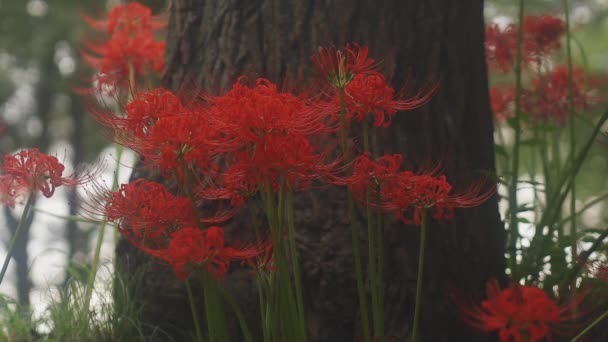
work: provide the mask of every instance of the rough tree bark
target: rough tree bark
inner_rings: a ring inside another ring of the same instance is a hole
[[[276,83],[309,82],[314,73],[309,57],[319,46],[335,45],[339,47],[350,41],[369,45],[372,56],[382,60],[385,73],[391,76],[396,88],[406,83],[414,90],[440,80],[440,87],[430,103],[419,110],[398,114],[391,128],[378,139],[385,153],[402,152],[410,168],[439,160],[452,183],[465,185],[478,180],[482,174],[494,171],[493,128],[489,104],[483,42],[483,1],[411,0],[272,1],[268,0],[229,1],[173,0],[169,27],[167,64],[164,85],[171,90],[182,90],[184,85],[193,84],[215,91],[227,89],[238,76],[265,77]],[[480,341],[493,339],[471,330],[460,320],[450,297],[455,293],[477,299],[483,296],[486,282],[491,276],[504,281],[504,233],[495,198],[480,207],[457,211],[454,221],[432,224],[427,242],[421,327],[422,341]],[[355,341],[359,335],[356,293],[349,228],[344,213],[344,199],[333,191],[315,193],[314,199],[300,198],[297,222],[309,334],[312,341]],[[407,341],[411,332],[416,280],[419,230],[390,221],[386,228],[386,324],[388,340]],[[147,305],[141,318],[174,334],[191,330],[186,296],[182,286],[166,267],[152,264],[144,274],[143,283],[146,290],[138,295]],[[245,307],[251,325],[259,325],[254,285],[243,270],[235,269],[224,283]],[[132,273],[148,260],[123,242],[117,247],[118,269]],[[235,225],[247,223],[236,219]]]

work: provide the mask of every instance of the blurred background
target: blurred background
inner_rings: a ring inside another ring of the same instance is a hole
[[[116,158],[114,147],[98,133],[96,125],[86,113],[85,103],[75,90],[91,72],[81,61],[80,50],[83,38],[92,33],[83,20],[81,14],[85,13],[93,18],[101,16],[115,1],[86,0],[0,0],[0,154],[13,153],[22,148],[37,147],[42,151],[55,156],[70,169],[83,163],[92,165],[104,160],[107,167],[103,177],[110,180],[115,170]],[[27,226],[28,234],[19,244],[5,280],[0,286],[0,293],[11,296],[21,303],[43,310],[54,288],[61,286],[71,276],[77,278],[83,268],[90,264],[97,235],[96,224],[65,220],[61,216],[77,215],[80,205],[76,190],[60,188],[52,199],[38,198],[36,205],[37,211]],[[580,44],[575,46],[573,51],[576,64],[584,65],[590,73],[600,75],[608,73],[608,0],[571,1],[573,35]],[[581,207],[597,198],[598,189],[606,188],[608,159],[605,146],[596,146],[579,177],[577,191]],[[516,2],[511,0],[490,0],[485,3],[485,13],[488,23],[493,22],[503,25],[513,22],[516,15]],[[0,256],[4,255],[21,213],[19,206],[15,209],[0,207]],[[606,201],[601,199],[580,218],[583,228],[602,227],[608,218],[604,210]],[[526,13],[562,15],[562,0],[528,0]],[[101,255],[106,264],[100,278],[112,270],[112,262],[115,234],[107,234]],[[120,161],[124,166],[119,172],[121,182],[127,182],[129,175],[128,166],[134,163],[133,155],[126,153]],[[165,11],[169,5],[166,0],[140,1],[156,9],[155,13]],[[579,125],[582,134],[588,133],[588,127]],[[522,201],[531,196],[522,191]]]

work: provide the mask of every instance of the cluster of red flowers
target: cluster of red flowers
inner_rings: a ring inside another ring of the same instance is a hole
[[[204,94],[194,101],[185,102],[168,90],[160,88],[134,94],[132,101],[122,108],[124,115],[118,116],[108,110],[93,110],[93,117],[106,128],[106,132],[114,141],[135,151],[142,156],[147,167],[160,170],[162,175],[177,186],[179,196],[162,184],[139,179],[122,186],[117,192],[102,191],[101,214],[119,224],[119,229],[126,238],[144,251],[172,265],[179,277],[186,277],[190,267],[204,264],[215,277],[225,273],[231,261],[253,259],[266,260],[270,250],[267,243],[257,242],[244,248],[225,247],[223,229],[215,226],[231,217],[250,197],[259,192],[302,191],[317,183],[347,185],[359,200],[380,210],[393,212],[405,222],[411,222],[408,212],[413,212],[413,221],[419,224],[421,210],[435,208],[437,218],[449,218],[454,208],[477,205],[492,195],[493,191],[481,192],[481,185],[461,194],[455,194],[443,175],[399,172],[401,156],[385,156],[373,163],[366,154],[354,160],[354,172],[349,176],[350,164],[341,153],[334,153],[337,132],[349,129],[351,122],[371,121],[376,127],[388,127],[397,112],[418,107],[427,102],[434,89],[406,98],[403,92],[396,92],[377,70],[377,64],[368,56],[368,47],[350,45],[343,51],[333,48],[320,48],[318,54],[312,57],[321,74],[320,87],[298,94],[281,90],[267,79],[258,78],[252,86],[246,77],[239,78],[228,92],[220,96]],[[161,44],[152,41],[153,30],[163,26],[148,10],[136,2],[113,8],[106,21],[87,20],[94,28],[105,31],[112,36],[105,44],[90,47],[100,58],[86,57],[102,73],[116,76],[115,80],[124,81],[129,71],[140,77],[146,65],[161,65],[157,59]],[[230,202],[229,209],[202,218],[198,208],[211,199]]]
[[[560,48],[560,39],[565,31],[565,26],[562,20],[551,16],[544,15],[542,16],[525,16],[522,25],[522,60],[524,64],[533,63],[538,63],[540,58],[546,56],[556,49]],[[486,27],[486,57],[490,66],[498,69],[505,73],[509,72],[514,67],[517,56],[518,36],[519,29],[515,24],[511,24],[501,27],[497,24],[491,24]]]
[[[501,341],[506,342],[512,341],[519,342],[528,341],[532,342],[550,339],[554,327],[558,324],[571,319],[572,304],[560,306],[542,290],[536,287],[523,286],[515,284],[501,291],[498,281],[492,280],[487,283],[487,299],[482,302],[480,306],[462,306],[463,317],[468,324],[482,331],[491,332],[497,331]]]
[[[107,197],[102,199],[103,213],[109,221],[118,222],[118,229],[126,239],[146,253],[170,264],[180,278],[185,279],[188,274],[188,270],[200,266],[205,266],[211,275],[218,279],[228,270],[229,264],[233,261],[244,261],[249,260],[263,253],[267,247],[265,243],[259,243],[239,248],[225,247],[223,228],[215,226],[209,227],[202,230],[197,227],[200,221],[197,217],[191,200],[186,197],[175,196],[171,193],[161,184],[141,179],[137,179],[128,184],[123,184],[117,192],[102,192]]]
[[[159,17],[153,16],[149,8],[137,2],[114,6],[106,20],[97,20],[84,16],[86,20],[92,28],[105,34],[106,38],[101,42],[86,41],[85,45],[90,52],[82,52],[84,60],[100,74],[93,80],[97,82],[97,89],[101,89],[105,86],[112,88],[128,85],[135,86],[135,82],[151,72],[160,73],[164,68],[164,60],[165,42],[154,40],[155,31],[166,26],[166,22]]]
[[[15,203],[23,199],[26,194],[39,190],[45,197],[50,198],[54,193],[56,188],[60,186],[76,186],[88,180],[84,178],[78,179],[74,177],[63,177],[64,165],[60,163],[56,157],[47,155],[42,153],[36,148],[23,150],[12,155],[5,155],[1,166],[2,174],[0,177],[0,203],[14,207]]]
[[[319,48],[318,54],[311,57],[318,69],[323,82],[331,87],[323,90],[330,99],[324,110],[329,111],[335,114],[339,113],[342,100],[346,111],[345,120],[347,125],[353,120],[360,122],[368,119],[368,115],[374,117],[373,126],[386,128],[390,126],[392,119],[397,112],[410,110],[421,106],[427,102],[435,91],[436,87],[420,91],[410,97],[406,97],[402,91],[396,94],[394,89],[388,83],[384,76],[376,70],[377,64],[374,60],[368,57],[368,48],[353,44],[346,47],[344,52],[333,47],[327,48]],[[339,90],[344,90],[343,99],[339,94]]]
[[[124,116],[116,116],[111,111],[97,110],[92,113],[116,142],[132,149],[140,154],[148,167],[161,170],[164,177],[177,180],[180,188],[191,187],[196,204],[211,200],[228,200],[233,208],[206,218],[196,218],[194,205],[189,197],[176,197],[160,184],[138,180],[122,187],[119,192],[105,194],[104,216],[120,222],[121,232],[131,241],[150,254],[171,263],[179,274],[183,275],[183,258],[175,256],[173,249],[179,245],[173,240],[186,236],[194,242],[208,235],[182,234],[181,230],[209,222],[218,223],[227,219],[239,209],[249,197],[260,191],[277,192],[283,187],[298,191],[307,189],[315,182],[346,183],[337,179],[347,179],[350,187],[359,179],[365,181],[360,173],[344,178],[344,160],[334,151],[336,144],[331,140],[339,128],[339,87],[343,87],[346,95],[344,105],[348,120],[367,120],[366,113],[373,113],[375,126],[388,126],[397,111],[417,107],[426,102],[430,94],[422,94],[406,99],[388,86],[383,76],[373,69],[374,63],[367,56],[367,48],[353,45],[344,53],[335,49],[322,49],[316,58],[331,87],[299,95],[283,91],[266,79],[258,79],[252,87],[244,76],[237,80],[230,91],[220,96],[202,95],[201,101],[185,103],[168,90],[159,88],[135,95],[133,100],[124,107]],[[430,207],[424,189],[437,188],[430,183],[445,181],[441,176],[436,180],[417,174],[420,184],[413,178],[402,182],[401,194],[391,193],[393,203],[398,196],[405,195],[414,183],[416,195],[408,195],[411,201],[399,200],[401,212],[411,205]],[[464,201],[456,202],[448,189],[441,200],[434,194],[433,203],[440,212],[464,205]],[[250,257],[262,253],[262,243],[242,254],[233,249],[226,256]],[[219,270],[229,263],[215,263]],[[205,246],[197,242],[188,246]],[[434,190],[425,190],[429,196]]]
[[[534,65],[536,72],[529,85],[523,85],[521,92],[520,110],[536,122],[553,122],[564,125],[568,116],[569,108],[569,86],[568,67],[564,65],[555,67],[548,70],[546,60],[556,49],[560,48],[560,40],[565,31],[565,26],[562,20],[551,16],[525,16],[522,25],[522,61],[524,66]],[[494,70],[498,69],[504,73],[511,71],[515,63],[518,43],[517,36],[517,26],[511,24],[502,29],[496,24],[486,26],[486,56],[490,67]],[[499,84],[492,87],[490,91],[492,109],[498,121],[502,122],[515,114],[515,86],[511,84]],[[589,83],[583,69],[579,67],[573,67],[572,74],[572,88],[574,107],[574,111],[582,111],[598,100],[592,95],[592,87],[597,85],[596,79]]]
[[[364,154],[355,158],[352,176],[346,178],[345,182],[357,200],[367,205],[382,211],[395,213],[397,218],[407,224],[421,225],[422,211],[435,209],[434,218],[438,220],[443,219],[451,219],[455,208],[474,207],[484,202],[496,192],[494,187],[484,191],[484,182],[480,182],[463,191],[454,192],[444,175],[437,175],[436,169],[420,174],[409,171],[399,171],[403,159],[401,155],[386,155],[372,161],[368,154]]]
[[[533,118],[544,121],[552,120],[560,123],[565,124],[567,120],[569,109],[569,89],[570,85],[567,66],[560,66],[555,68],[549,73],[543,74],[532,80],[531,88],[526,90],[522,100],[522,110]],[[572,71],[572,92],[574,111],[580,112],[593,104],[596,100],[587,89],[585,71],[579,67],[575,67]]]
[[[521,111],[537,122],[553,122],[561,124],[566,124],[569,110],[569,88],[568,67],[564,65],[555,68],[549,72],[541,74],[533,79],[530,86],[522,88],[521,99]],[[572,91],[574,110],[579,111],[584,110],[598,101],[597,97],[588,88],[594,87],[594,79],[591,83],[586,80],[585,71],[579,67],[574,67],[572,71]],[[515,87],[511,85],[497,85],[491,88],[491,101],[492,109],[496,116],[497,120],[502,121],[514,115],[515,99]]]

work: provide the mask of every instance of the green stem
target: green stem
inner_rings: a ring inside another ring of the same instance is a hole
[[[85,294],[84,309],[87,310],[89,306],[92,295],[95,280],[98,267],[99,268],[101,247],[103,243],[103,238],[105,234],[105,228],[107,223],[105,221],[100,224],[100,226],[97,240],[93,259],[87,282],[87,285]]]
[[[586,204],[579,210],[575,213],[576,217],[580,215],[590,208],[599,203],[603,201],[607,198],[608,198],[608,193],[606,193],[590,201]],[[562,219],[562,220],[556,223],[560,225],[564,224],[570,220],[571,220],[571,216],[567,216],[567,217]]]
[[[358,293],[361,319],[361,325],[364,342],[371,342],[370,325],[369,321],[367,300],[365,292],[365,288],[363,280],[363,275],[360,246],[359,229],[354,211],[354,201],[350,192],[347,192],[347,202],[351,231],[351,235],[353,247],[353,255],[354,259]]]
[[[204,342],[202,332],[200,325],[200,322],[198,313],[194,300],[191,287],[188,279],[184,282],[186,288],[190,306],[191,311],[194,323],[197,338],[197,342]]]
[[[269,303],[266,299],[266,297],[264,294],[264,289],[266,286],[266,281],[263,277],[264,275],[258,272],[257,276],[258,292],[258,297],[259,301],[261,318],[263,338],[264,342],[270,342],[270,332],[271,332],[268,318],[270,309],[269,308]]]
[[[422,296],[423,272],[424,265],[425,245],[426,236],[427,220],[427,211],[426,209],[422,211],[422,216],[420,232],[420,245],[419,250],[418,271],[416,293],[416,297],[413,328],[412,341],[416,342],[419,340],[418,336],[420,311]]]
[[[96,274],[99,267],[101,249],[105,234],[105,229],[107,225],[107,220],[104,220],[100,225],[93,259],[87,282],[85,294],[84,309],[88,310],[94,287],[94,283],[96,278]],[[118,189],[119,177],[120,162],[123,150],[122,146],[116,144],[117,163],[113,178],[112,191],[116,191]],[[118,229],[114,229],[114,240],[116,245],[118,239],[117,237],[118,233]]]
[[[379,338],[381,331],[379,319],[379,306],[377,290],[378,285],[377,280],[377,264],[376,235],[374,231],[373,213],[369,204],[366,208],[368,235],[368,261],[372,307],[372,317],[374,332],[374,336]]]
[[[379,328],[377,332],[378,334],[379,341],[384,341],[384,284],[384,256],[383,245],[384,247],[383,238],[383,226],[382,213],[376,213],[377,218],[375,230],[377,236],[376,240],[377,246],[377,274],[376,279],[377,283],[378,311],[378,316]]]
[[[354,200],[350,191],[347,191],[347,209],[349,218],[353,248],[353,255],[355,266],[356,278],[361,320],[361,327],[364,342],[371,342],[370,326],[367,300],[365,290],[365,285],[363,279],[363,273],[361,257],[359,233],[359,226],[356,220]],[[350,162],[348,153],[347,138],[347,127],[345,99],[345,89],[339,88],[340,114],[341,125],[339,134],[342,152],[346,163]]]
[[[304,304],[301,285],[301,275],[295,237],[294,210],[294,204],[293,191],[288,190],[287,194],[286,203],[288,234],[291,258],[293,269],[297,303],[299,319],[299,328],[300,328],[303,340],[306,340],[307,333],[306,328],[304,310]]]
[[[563,170],[555,187],[553,198],[549,203],[552,203],[543,214],[536,229],[541,231],[544,227],[548,227],[549,231],[547,235],[550,237],[555,227],[553,224],[561,213],[561,209],[566,197],[570,190],[574,179],[569,175],[573,174],[576,175],[580,169],[604,123],[608,120],[608,110],[607,108],[594,128],[594,130],[583,147],[574,160],[573,164],[568,165]],[[537,269],[541,265],[543,249],[542,246],[545,240],[543,236],[535,237],[530,244],[541,244],[538,249],[537,261],[536,265]]]
[[[547,141],[551,140],[547,137],[547,131],[543,129],[540,145],[541,145],[540,150],[544,178],[545,188],[545,202],[552,198],[553,190],[553,177],[550,170],[551,170],[549,158],[549,154],[547,146]],[[546,207],[550,205],[549,203],[546,203]]]
[[[574,89],[573,76],[572,55],[571,42],[570,19],[569,7],[568,0],[564,0],[565,23],[566,29],[566,44],[567,56],[568,78],[568,108],[570,151],[570,163],[574,164],[574,154],[576,142],[575,137],[575,124],[574,119],[575,115],[574,110]],[[570,198],[570,211],[571,215],[570,226],[571,230],[570,233],[572,236],[576,236],[576,191],[574,174],[571,174],[571,178],[572,186]],[[576,261],[577,255],[577,248],[576,239],[572,239],[571,250],[572,259]]]
[[[608,317],[608,310],[605,312],[600,316],[593,322],[589,325],[575,337],[570,341],[572,342],[576,342],[576,341],[587,333],[594,327],[607,317]]]
[[[29,195],[21,216],[21,218],[19,222],[11,240],[9,246],[0,274],[0,285],[2,282],[13,254],[18,239],[25,224],[26,219],[29,214],[31,208],[33,203],[34,194],[32,191]]]
[[[524,13],[524,0],[519,0],[519,14],[518,18],[519,22],[518,37],[517,57],[514,69],[515,73],[515,110],[514,125],[515,135],[512,153],[512,178],[509,187],[509,265],[512,277],[515,281],[518,281],[516,256],[517,256],[516,248],[519,235],[517,211],[518,210],[517,191],[519,167],[519,157],[521,138],[521,104],[522,82],[521,76],[522,62],[523,21]]]
[[[379,341],[384,341],[383,303],[380,297],[383,286],[382,279],[380,278],[382,271],[382,265],[380,262],[381,247],[380,249],[381,237],[376,226],[376,218],[372,209],[369,203],[373,200],[368,192],[367,199],[366,211],[368,234],[368,251],[369,255],[368,259],[370,280],[370,285],[372,304],[372,318],[374,331],[373,336]],[[369,133],[369,123],[366,117],[362,122],[363,150],[366,153],[370,152]]]
[[[45,210],[41,208],[33,207],[31,210],[51,217],[60,219],[68,221],[78,222],[91,223],[98,223],[98,221],[96,221],[73,215],[59,215]]]
[[[368,236],[368,270],[370,281],[371,302],[372,310],[373,336],[380,341],[384,340],[383,327],[382,316],[381,312],[382,308],[380,304],[379,291],[382,285],[378,278],[379,272],[378,256],[379,250],[377,249],[378,241],[378,235],[376,231],[374,214],[369,203],[373,200],[368,191],[367,198],[366,212]],[[364,152],[369,152],[369,124],[366,117],[362,123],[363,147]]]
[[[232,296],[219,286],[218,289],[223,298],[229,303],[234,312],[236,316],[242,331],[245,342],[253,342],[253,338],[245,317],[241,309]]]

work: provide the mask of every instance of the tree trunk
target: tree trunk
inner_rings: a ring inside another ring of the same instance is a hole
[[[275,1],[217,1],[175,0],[172,4],[169,28],[167,66],[163,85],[177,92],[192,84],[213,91],[224,91],[241,75],[267,78],[278,84],[307,84],[315,74],[310,58],[320,46],[341,46],[350,41],[370,46],[370,55],[382,61],[383,70],[397,89],[407,84],[409,88],[419,89],[439,81],[440,85],[431,102],[418,110],[398,114],[390,129],[377,137],[383,153],[403,153],[409,168],[440,162],[451,184],[464,187],[479,180],[480,176],[494,173],[493,127],[489,103],[484,49],[483,1],[458,2],[445,0]],[[497,199],[493,198],[481,206],[457,211],[455,220],[431,224],[428,231],[421,327],[421,341],[480,341],[492,339],[469,328],[458,318],[458,310],[453,303],[453,295],[473,300],[483,298],[486,281],[492,277],[505,281],[505,233],[498,214]],[[345,201],[336,191],[314,192],[313,199],[300,195],[296,222],[299,232],[298,241],[302,267],[308,328],[311,341],[354,341],[360,337],[356,288],[349,227],[344,211]],[[390,221],[385,228],[386,340],[407,341],[411,333],[417,272],[419,229]],[[141,293],[141,300],[148,304],[142,319],[173,332],[191,330],[186,294],[177,278],[165,266],[151,265],[145,273],[143,283],[147,293]],[[251,326],[259,326],[254,282],[246,276],[246,270],[235,269],[223,283],[244,307]],[[117,248],[118,270],[133,272],[147,259],[123,241]],[[235,225],[248,223],[237,219]]]

